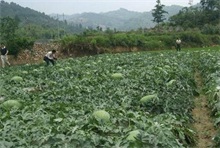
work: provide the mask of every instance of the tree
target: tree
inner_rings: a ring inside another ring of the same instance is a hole
[[[200,3],[202,5],[203,9],[207,10],[216,11],[214,10],[219,10],[220,8],[220,1],[218,0],[201,0]]]
[[[163,22],[165,21],[163,20],[167,20],[166,19],[164,15],[165,13],[169,13],[167,11],[163,10],[163,7],[166,5],[162,5],[160,1],[161,0],[157,0],[156,3],[158,4],[155,5],[155,9],[153,9],[152,16],[155,18],[151,21],[158,23],[157,24],[159,28],[159,24]]]
[[[180,26],[184,29],[193,28],[200,28],[205,24],[203,23],[204,19],[200,9],[197,7],[185,7],[181,10],[180,10],[178,14],[174,15],[169,18],[170,24],[170,25],[175,26]]]
[[[24,38],[23,34],[21,35],[17,33],[19,29],[18,28],[19,24],[19,20],[18,17],[14,19],[13,19],[9,17],[2,17],[4,18],[0,18],[0,41],[6,45],[9,50],[9,54],[17,56],[19,52],[22,48],[25,49],[26,49],[33,46],[34,42],[33,41],[26,38]]]
[[[218,0],[201,0],[200,3],[202,5],[203,13],[205,17],[206,23],[208,24],[212,23],[211,24],[215,25],[220,23],[220,1]]]
[[[1,37],[1,41],[8,42],[9,42],[15,38],[15,33],[18,28],[18,22],[16,20],[9,17],[3,17],[5,18],[1,18],[0,21],[0,29]]]

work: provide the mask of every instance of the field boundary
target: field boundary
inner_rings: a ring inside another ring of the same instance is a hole
[[[211,115],[211,112],[209,108],[208,107],[207,97],[203,94],[202,90],[203,84],[201,76],[199,72],[197,71],[196,71],[194,76],[197,85],[197,89],[199,90],[200,95],[196,97],[195,98],[194,103],[195,101],[195,107],[192,112],[192,113],[194,120],[193,127],[195,128],[197,135],[197,143],[196,148],[212,148],[214,147],[214,143],[212,139],[216,134],[217,133],[212,119],[210,115]]]

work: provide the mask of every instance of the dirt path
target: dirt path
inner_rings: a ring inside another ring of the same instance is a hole
[[[205,95],[201,93],[203,92],[201,90],[203,84],[202,82],[201,75],[197,72],[196,71],[195,78],[198,89],[200,92],[200,96],[196,97],[195,100],[195,107],[192,112],[193,116],[193,117],[195,120],[194,124],[193,125],[197,133],[198,142],[196,147],[194,148],[214,148],[214,143],[212,140],[212,139],[216,133],[216,130],[213,123],[212,119],[210,118],[210,114],[211,114],[210,110],[208,107],[207,99]]]

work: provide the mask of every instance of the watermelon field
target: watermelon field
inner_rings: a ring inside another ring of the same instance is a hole
[[[213,126],[217,129],[220,125],[220,46],[209,48],[191,49],[178,52],[169,50],[112,54],[105,54],[76,58],[60,59],[55,66],[50,66],[46,67],[44,63],[36,64],[30,64],[13,66],[0,69],[0,148],[99,148],[168,148],[173,148],[196,147],[198,141],[197,136],[197,131],[192,125],[194,121],[192,111],[195,106],[194,99],[201,94],[206,95],[211,113],[210,118],[213,118]],[[194,76],[198,72],[202,78],[203,84],[202,89],[198,89]],[[217,133],[212,139],[217,148],[220,144],[220,133],[218,130]]]

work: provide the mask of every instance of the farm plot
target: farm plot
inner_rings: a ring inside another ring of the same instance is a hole
[[[194,106],[194,95],[198,95],[194,78],[194,63],[200,59],[197,52],[182,52],[178,53],[171,51],[162,52],[148,52],[117,54],[112,55],[108,54],[96,56],[79,58],[72,58],[59,61],[56,66],[52,66],[46,67],[42,64],[17,66],[1,69],[0,82],[0,95],[1,99],[0,118],[0,147],[86,147],[165,147],[169,148],[178,147],[187,147],[196,143],[195,136],[196,133],[190,128],[190,124],[193,120],[191,113]],[[213,59],[218,57],[212,55]],[[12,103],[7,101],[12,99]]]

